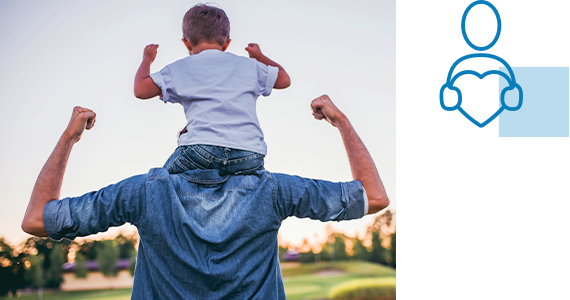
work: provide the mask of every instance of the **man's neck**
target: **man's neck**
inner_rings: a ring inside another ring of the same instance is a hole
[[[194,55],[199,53],[205,50],[215,49],[216,50],[223,51],[223,47],[220,45],[216,43],[210,43],[204,42],[192,47],[191,55]]]

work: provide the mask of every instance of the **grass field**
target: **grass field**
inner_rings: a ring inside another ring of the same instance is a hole
[[[317,264],[303,264],[293,267],[283,268],[282,271],[287,299],[293,300],[304,299],[326,299],[331,288],[339,284],[353,279],[373,277],[395,277],[397,272],[393,269],[379,265],[366,262],[353,261],[349,262],[339,262],[335,263],[325,262]],[[44,292],[44,300],[53,300],[57,299],[66,300],[126,300],[130,299],[131,289],[117,289],[113,290],[88,291],[74,292]],[[25,300],[38,299],[36,294],[15,298]]]
[[[130,300],[131,290],[130,288],[128,289],[119,289],[107,290],[67,292],[44,292],[43,297],[44,300],[104,300]],[[38,294],[32,294],[11,299],[31,300],[38,300]],[[0,298],[3,299],[9,299],[11,298]]]
[[[337,285],[347,281],[360,278],[379,277],[396,277],[396,270],[383,266],[366,262],[338,262],[336,263],[326,263],[301,265],[298,267],[282,269],[282,273],[284,277],[284,283],[287,299],[293,300],[300,299],[324,299],[328,298],[330,289]]]

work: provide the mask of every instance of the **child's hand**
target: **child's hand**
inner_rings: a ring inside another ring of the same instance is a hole
[[[143,60],[148,60],[152,63],[155,59],[157,54],[157,48],[160,46],[157,44],[150,44],[145,47],[143,56]]]
[[[247,47],[245,49],[249,54],[250,57],[256,59],[263,56],[263,55],[258,44],[253,43],[249,43]]]

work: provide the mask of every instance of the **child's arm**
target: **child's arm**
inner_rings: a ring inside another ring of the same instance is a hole
[[[249,56],[266,65],[271,66],[278,67],[279,69],[278,76],[273,89],[284,89],[290,86],[290,78],[289,76],[282,66],[263,55],[258,45],[254,43],[250,43],[245,49],[249,54]]]
[[[161,89],[154,82],[150,76],[150,67],[155,58],[157,54],[157,48],[160,46],[156,44],[150,44],[145,47],[144,51],[143,60],[135,76],[134,89],[134,93],[136,98],[143,99],[148,99],[152,98],[161,94]]]

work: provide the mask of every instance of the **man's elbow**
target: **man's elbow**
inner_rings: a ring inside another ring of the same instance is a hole
[[[43,222],[36,221],[30,220],[29,219],[25,217],[21,225],[21,229],[25,232],[31,235],[42,237],[46,237],[47,233],[43,225]]]
[[[384,196],[376,198],[369,198],[368,201],[369,207],[368,214],[373,214],[378,212],[388,207],[390,203],[389,199],[388,199],[387,195],[384,195]]]
[[[31,222],[25,218],[24,219],[21,224],[21,229],[25,232],[32,235],[36,235],[33,233],[35,232],[34,227],[32,223],[33,222]]]

